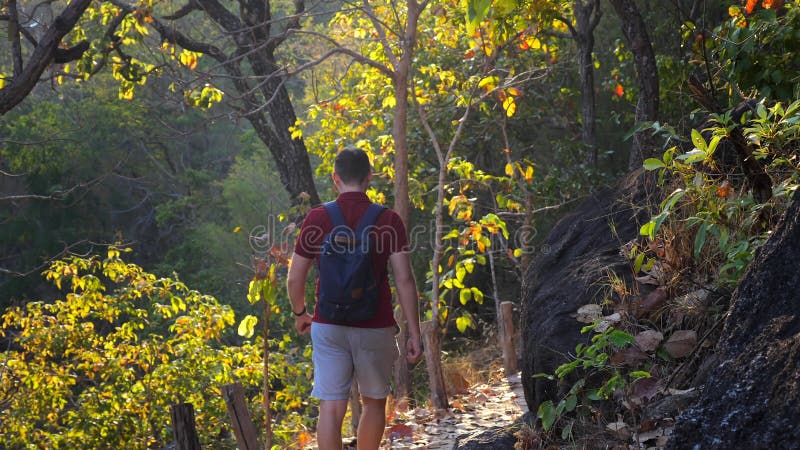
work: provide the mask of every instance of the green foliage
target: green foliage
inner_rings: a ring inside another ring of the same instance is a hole
[[[12,342],[0,361],[0,405],[7,448],[161,448],[171,441],[169,404],[185,401],[193,404],[202,445],[215,448],[236,448],[227,431],[228,418],[219,387],[238,380],[245,386],[257,424],[264,411],[260,410],[263,335],[238,345],[227,344],[235,312],[212,297],[201,294],[174,278],[159,278],[121,259],[121,250],[110,247],[106,259],[71,257],[54,262],[43,275],[66,295],[52,302],[36,301],[4,312],[0,334]],[[311,370],[308,348],[292,345],[288,335],[269,343],[279,351],[271,352],[269,377],[273,394],[274,426],[279,443],[289,444],[308,422],[307,395]]]
[[[734,5],[729,10],[730,18],[713,31],[720,38],[710,41],[715,47],[711,49],[719,53],[720,64],[728,79],[745,92],[755,91],[757,96],[788,102],[799,95],[796,69],[800,62],[800,4],[794,1],[769,3],[784,4],[776,9],[756,9]]]
[[[770,208],[786,203],[788,196],[798,188],[796,149],[800,135],[800,100],[785,107],[779,102],[768,108],[762,103],[758,104],[754,115],[745,115],[740,124],[732,123],[729,114],[715,115],[715,125],[706,130],[712,137],[707,141],[699,130],[692,130],[691,139],[694,149],[680,154],[676,146],[666,150],[662,158],[650,158],[643,163],[646,170],[657,171],[659,180],[663,184],[670,180],[678,187],[661,202],[661,212],[640,228],[640,233],[652,240],[658,238],[663,224],[677,222],[672,226],[683,230],[673,233],[694,236],[691,256],[701,265],[710,264],[715,265],[713,278],[723,284],[731,286],[735,285],[769,232]],[[771,204],[761,204],[755,201],[747,186],[736,187],[743,182],[734,174],[724,173],[719,167],[714,155],[720,143],[730,138],[732,130],[739,127],[753,146],[754,157],[769,172],[774,183]]]
[[[592,330],[595,334],[591,339],[591,343],[576,346],[574,357],[557,368],[554,374],[537,374],[533,377],[562,381],[573,380],[577,377],[567,394],[556,404],[549,400],[541,403],[537,411],[537,418],[541,420],[543,429],[548,432],[560,423],[563,419],[566,423],[561,424],[562,439],[567,439],[571,433],[573,422],[566,420],[566,415],[580,408],[592,410],[591,403],[606,400],[627,387],[636,379],[650,376],[649,372],[642,370],[634,370],[611,362],[612,356],[634,342],[634,337],[630,334],[610,326],[599,328],[600,321],[581,329],[583,334]],[[603,384],[591,385],[599,381]]]
[[[121,103],[116,98],[116,85],[105,76],[96,76],[90,84],[60,88],[58,93],[38,92],[30,100],[7,114],[0,123],[0,133],[6,139],[0,147],[0,170],[16,175],[4,194],[22,193],[52,198],[5,202],[1,212],[0,254],[5,268],[25,273],[42,264],[44,259],[59,255],[66,246],[82,242],[108,243],[118,241],[135,242],[137,262],[154,263],[165,256],[165,249],[193,238],[195,233],[205,234],[220,221],[228,229],[228,223],[223,220],[226,205],[220,205],[217,181],[223,178],[234,156],[254,145],[250,142],[230,139],[230,135],[241,131],[226,122],[208,123],[209,116],[198,111],[181,109],[181,99],[159,92],[155,84],[132,101]],[[195,286],[206,292],[222,296],[226,291],[210,273],[184,269],[180,259],[201,262],[207,253],[187,253],[173,258],[165,273],[178,269]],[[0,281],[0,304],[7,305],[13,297],[21,301],[22,293],[35,282],[32,277]],[[218,239],[206,239],[203,248],[219,246],[219,250],[224,250],[222,236]],[[82,253],[93,251],[90,244],[85,243],[72,249]],[[260,176],[268,180],[270,175],[266,166]],[[245,186],[250,179],[243,177],[239,183]],[[243,277],[239,272],[225,281]],[[198,205],[208,207],[198,215]],[[230,205],[238,207],[241,202],[229,201]]]

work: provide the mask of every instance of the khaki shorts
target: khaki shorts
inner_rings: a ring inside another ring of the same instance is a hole
[[[361,395],[369,398],[382,399],[389,395],[393,364],[399,353],[395,336],[396,327],[380,328],[360,328],[318,323],[314,322],[311,327],[314,373],[314,386],[311,395],[322,400],[344,400],[350,398],[350,390],[354,377],[357,381]]]

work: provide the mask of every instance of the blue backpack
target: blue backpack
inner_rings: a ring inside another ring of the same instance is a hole
[[[324,237],[319,258],[319,284],[318,309],[323,318],[332,323],[352,323],[370,319],[375,315],[379,301],[379,287],[372,260],[373,243],[369,239],[370,228],[374,225],[378,217],[387,207],[372,203],[364,214],[355,231],[351,230],[346,224],[341,210],[336,201],[323,204],[333,224],[333,230]]]

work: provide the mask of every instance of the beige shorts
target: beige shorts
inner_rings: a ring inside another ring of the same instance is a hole
[[[399,353],[395,336],[396,327],[380,328],[360,328],[317,323],[313,322],[311,329],[314,371],[314,385],[311,396],[324,400],[344,400],[349,398],[353,378],[357,380],[361,395],[369,398],[382,399],[389,395],[393,364]]]

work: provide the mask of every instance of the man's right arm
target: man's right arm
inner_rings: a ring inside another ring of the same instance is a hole
[[[306,309],[305,294],[305,287],[307,275],[314,260],[294,253],[291,258],[288,271],[287,280],[287,289],[291,307],[294,315],[296,328],[300,334],[306,334],[310,329],[312,320],[312,316]],[[297,313],[301,313],[298,317]]]
[[[417,362],[421,356],[421,349],[418,299],[415,281],[410,261],[410,257],[408,252],[404,251],[391,254],[389,258],[396,286],[396,290],[399,302],[408,326],[408,341],[406,344],[407,358],[408,362],[412,364]]]

